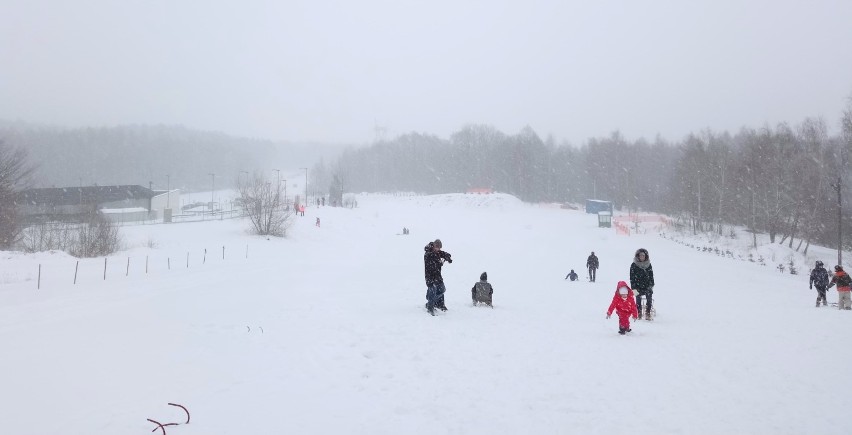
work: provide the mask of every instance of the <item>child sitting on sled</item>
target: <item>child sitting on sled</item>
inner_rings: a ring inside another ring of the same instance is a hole
[[[617,288],[615,294],[607,312],[606,318],[609,319],[614,310],[619,317],[619,334],[623,335],[627,332],[631,332],[630,323],[629,319],[631,315],[635,321],[638,317],[638,312],[632,289],[623,281],[618,281]]]
[[[479,303],[483,303],[493,308],[492,301],[493,289],[490,283],[487,282],[487,273],[483,272],[480,277],[480,281],[474,284],[472,288],[472,296],[473,306],[475,306]]]

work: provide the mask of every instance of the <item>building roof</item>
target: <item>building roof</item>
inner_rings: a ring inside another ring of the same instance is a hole
[[[93,186],[53,188],[41,188],[24,190],[15,202],[20,205],[75,205],[83,203],[88,204],[98,204],[124,200],[141,199],[149,199],[155,195],[154,191],[139,185],[124,185],[120,186]]]

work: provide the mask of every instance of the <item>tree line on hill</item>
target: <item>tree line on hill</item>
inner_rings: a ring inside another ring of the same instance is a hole
[[[808,118],[794,127],[786,123],[758,128],[743,128],[736,133],[707,131],[691,134],[679,141],[669,142],[659,137],[652,142],[643,139],[629,140],[617,132],[605,137],[591,139],[578,148],[566,143],[557,144],[551,136],[543,140],[528,126],[512,136],[487,125],[467,125],[446,139],[427,134],[410,133],[363,148],[346,150],[330,167],[321,169],[329,184],[335,179],[345,191],[360,192],[410,191],[427,194],[461,192],[474,188],[489,188],[514,195],[527,202],[581,202],[588,198],[612,200],[621,210],[655,212],[676,216],[694,231],[717,231],[722,234],[725,225],[745,226],[755,232],[767,232],[772,242],[788,243],[806,251],[811,242],[837,247],[838,222],[837,189],[838,177],[842,177],[841,192],[848,198],[850,179],[849,161],[852,154],[852,100],[842,115],[840,134],[831,135],[824,120]],[[842,232],[852,236],[849,200],[843,204]]]

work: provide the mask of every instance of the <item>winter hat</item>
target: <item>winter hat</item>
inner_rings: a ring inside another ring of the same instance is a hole
[[[480,280],[483,281],[487,281],[487,274],[488,273],[484,272],[480,275]]]
[[[618,291],[620,295],[627,295],[629,294],[629,290],[627,287],[623,286],[619,288]]]
[[[440,239],[436,239],[433,243],[434,246],[440,249],[441,247],[442,249],[442,243]]]
[[[818,260],[815,262],[815,266],[817,267],[821,267],[825,264],[822,261]]]
[[[844,270],[842,266],[840,265],[836,265],[834,268],[834,270],[840,272],[838,271],[842,271]]]

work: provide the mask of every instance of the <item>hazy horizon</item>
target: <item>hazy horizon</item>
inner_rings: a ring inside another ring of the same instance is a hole
[[[426,1],[304,2],[233,4],[226,2],[174,3],[160,0],[121,2],[95,0],[76,2],[7,0],[0,8],[0,119],[75,128],[140,124],[173,125],[243,137],[291,142],[361,144],[414,131],[447,137],[467,124],[486,124],[511,134],[528,125],[540,135],[579,144],[617,130],[627,137],[678,139],[707,128],[718,131],[799,122],[808,117],[822,117],[833,133],[852,89],[852,3],[827,0],[803,3],[793,1],[605,2],[519,2],[515,3]]]

